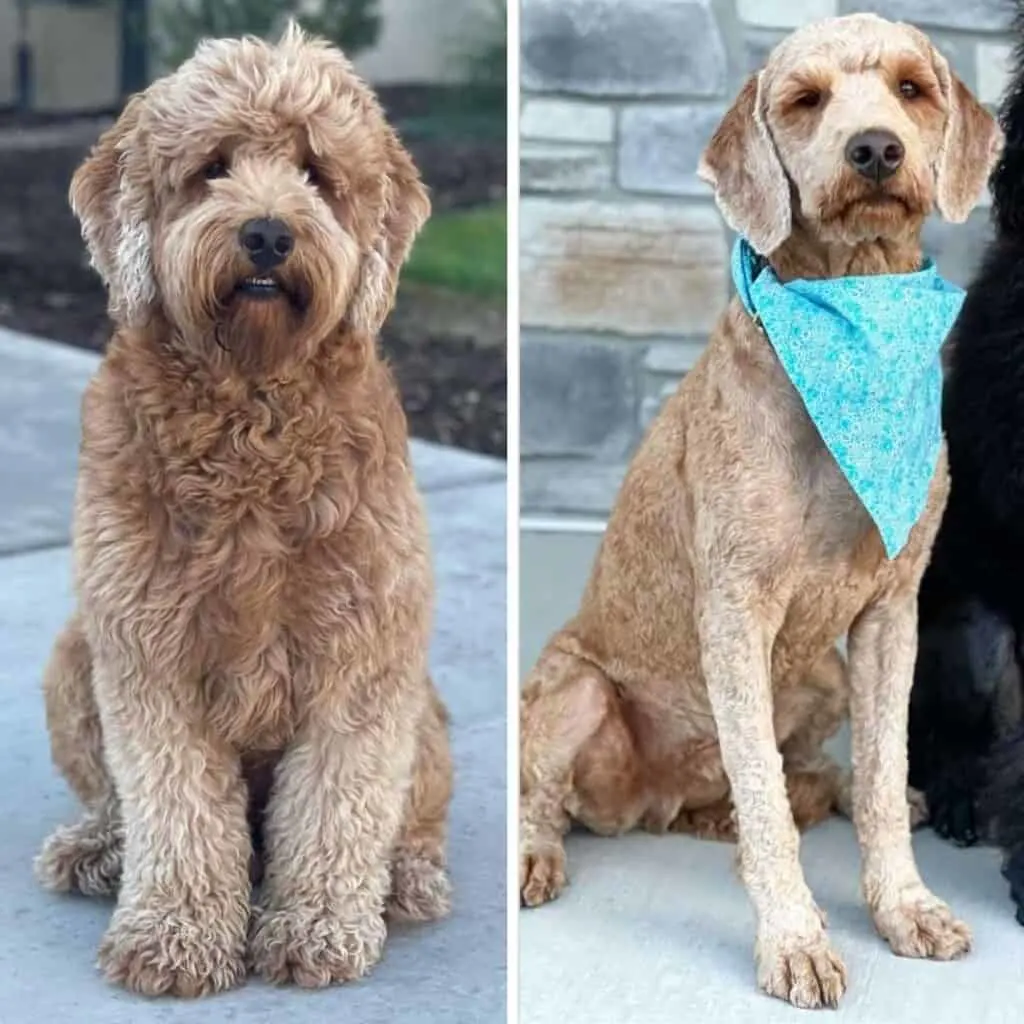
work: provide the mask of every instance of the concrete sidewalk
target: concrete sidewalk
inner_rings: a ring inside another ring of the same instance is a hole
[[[97,364],[93,356],[0,330],[0,736],[0,774],[0,1024],[47,1024],[64,1020],[78,1024],[136,1024],[214,1019],[248,1022],[336,1020],[362,1024],[408,1021],[442,1024],[493,1024],[505,1020],[505,463],[431,445],[413,444],[417,476],[427,498],[438,583],[438,604],[431,667],[450,709],[457,778],[451,821],[450,855],[457,907],[451,919],[435,925],[394,929],[381,964],[366,981],[320,993],[272,989],[252,979],[243,989],[198,1004],[140,1000],[105,984],[94,969],[95,952],[112,908],[108,903],[42,893],[31,876],[31,861],[42,840],[56,824],[73,820],[78,809],[50,762],[38,682],[53,639],[71,606],[68,530],[78,444],[78,409],[81,390]]]
[[[750,1024],[776,1024],[811,1019],[808,1015],[756,990],[753,960],[754,922],[749,900],[734,873],[734,847],[682,837],[637,833],[611,840],[579,832],[570,836],[567,845],[570,886],[556,903],[520,913],[519,1007],[521,1024]],[[830,920],[830,938],[847,965],[850,986],[840,1008],[826,1019],[861,1024],[1008,1024],[1019,1019],[1024,1002],[1024,929],[1017,925],[997,852],[991,849],[959,850],[928,831],[916,833],[914,844],[922,876],[972,927],[976,947],[963,962],[943,963],[898,959],[874,932],[859,893],[859,854],[851,823],[835,819],[805,835],[801,855],[809,885]],[[575,611],[600,540],[599,533],[555,533],[524,530],[521,540],[521,674],[528,673],[548,636]],[[848,761],[848,738],[842,734],[834,745],[836,755]]]

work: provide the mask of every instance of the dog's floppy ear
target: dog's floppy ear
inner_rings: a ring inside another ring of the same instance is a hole
[[[951,72],[945,58],[933,48],[933,65],[947,104],[947,116],[942,143],[935,168],[936,202],[939,211],[948,222],[959,223],[964,222],[976,204],[1002,150],[1003,134],[995,119],[978,101],[958,77]]]
[[[377,236],[371,249],[363,258],[359,281],[350,309],[350,320],[356,328],[372,333],[377,332],[392,309],[397,288],[399,273],[417,235],[430,214],[430,200],[413,161],[392,130],[387,128],[386,146],[388,167],[384,189],[384,210]]]
[[[79,221],[92,263],[108,289],[110,315],[116,321],[132,326],[143,322],[156,293],[152,269],[150,218],[150,193],[145,173],[133,173],[128,163],[139,156],[138,123],[144,100],[141,94],[130,99],[116,123],[102,135],[73,177],[70,189],[70,205]]]
[[[700,160],[698,176],[713,187],[718,207],[729,226],[745,237],[759,254],[768,255],[790,236],[792,225],[789,183],[762,113],[761,75],[753,75],[747,79],[736,100],[719,125]]]

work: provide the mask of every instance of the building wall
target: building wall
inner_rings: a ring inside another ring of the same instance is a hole
[[[94,110],[111,104],[116,100],[120,71],[120,38],[119,5],[83,6],[49,2],[32,5],[29,18],[29,39],[34,53],[35,108],[40,111],[57,111]],[[17,20],[15,0],[0,0],[0,108],[15,102],[15,78],[16,70],[14,45]]]
[[[383,30],[376,46],[355,58],[357,67],[368,79],[379,85],[413,82],[456,82],[464,77],[465,56],[490,28],[492,11],[498,10],[494,0],[382,0]]]
[[[120,4],[112,2],[95,6],[68,5],[55,0],[36,1],[30,12],[30,40],[34,49],[36,72],[36,109],[43,111],[93,110],[116,103],[119,86],[120,62]],[[456,82],[462,75],[464,55],[488,28],[488,13],[495,8],[493,0],[382,0],[383,29],[376,47],[358,56],[359,70],[377,84]],[[16,0],[0,0],[0,109],[15,101],[15,58]]]
[[[770,48],[792,28],[821,17],[866,10],[921,25],[983,102],[995,105],[1003,88],[1010,48],[1005,0],[522,0],[521,133],[522,504],[525,515],[603,517],[612,503],[627,463],[652,417],[700,352],[706,335],[730,295],[728,260],[732,237],[716,211],[709,189],[694,176],[699,154],[746,74],[760,66]],[[924,243],[948,278],[966,284],[988,234],[988,210],[981,207],[964,226],[928,223]]]

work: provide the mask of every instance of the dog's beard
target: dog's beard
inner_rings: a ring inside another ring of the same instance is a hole
[[[303,312],[284,295],[267,298],[257,298],[236,294],[225,303],[213,324],[213,333],[216,344],[245,375],[259,375],[271,373],[292,358],[305,356],[311,340]]]
[[[324,259],[295,259],[271,274],[256,275],[233,257],[219,271],[210,257],[195,265],[191,277],[172,291],[169,312],[185,342],[248,377],[269,376],[310,358],[320,343],[340,327],[351,288],[339,267]],[[274,279],[274,288],[255,284],[254,279]]]
[[[933,202],[931,189],[904,171],[877,186],[852,173],[843,172],[826,188],[808,212],[817,224],[819,236],[825,241],[853,244],[880,238],[896,239],[918,230],[931,209]]]

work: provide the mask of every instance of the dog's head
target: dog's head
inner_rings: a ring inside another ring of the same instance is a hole
[[[852,244],[916,231],[934,207],[949,221],[962,222],[976,203],[1001,148],[1002,135],[993,117],[979,104],[923,33],[909,25],[891,23],[872,15],[856,15],[817,22],[793,33],[773,51],[764,70],[749,78],[703,154],[699,174],[712,185],[725,219],[765,256],[787,240],[796,216],[825,242]]]
[[[271,366],[290,354],[306,354],[346,322],[353,330],[375,333],[392,306],[400,267],[429,212],[429,200],[411,159],[386,121],[375,98],[337,49],[306,37],[292,25],[277,46],[254,39],[205,42],[181,68],[130,100],[116,124],[103,136],[73,178],[70,195],[93,262],[109,289],[111,316],[125,326],[142,326],[160,309],[184,344],[219,345],[242,365]]]

